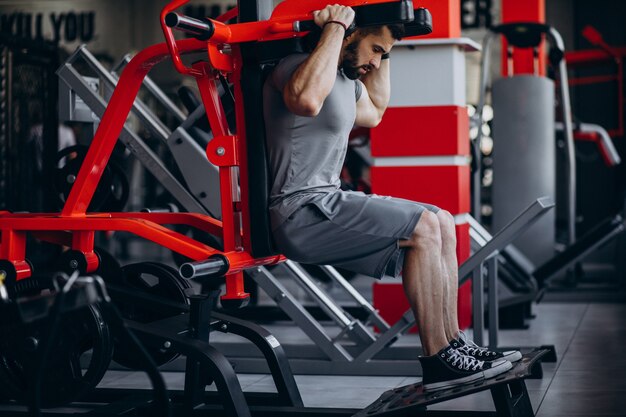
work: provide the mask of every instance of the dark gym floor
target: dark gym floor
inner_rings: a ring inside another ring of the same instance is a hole
[[[537,417],[594,416],[626,416],[626,356],[623,351],[626,344],[626,305],[603,303],[549,303],[545,302],[533,307],[537,317],[529,322],[530,326],[528,330],[502,330],[499,336],[500,346],[537,346],[547,344],[556,345],[558,363],[543,363],[544,377],[540,380],[527,380],[527,386]],[[391,388],[417,382],[417,377],[374,377],[312,376],[295,376],[306,406],[361,408],[374,401],[382,392]],[[490,394],[487,391],[434,406],[431,409],[488,411],[494,409]],[[119,371],[109,371],[100,386],[122,388],[144,388],[150,385],[144,374]],[[239,376],[244,391],[271,391],[275,389],[271,378],[266,375],[249,374]],[[184,377],[183,373],[170,372],[165,375],[168,387],[182,389]],[[266,326],[280,339],[288,334],[291,339],[297,335],[292,326]],[[405,338],[417,338],[408,334]]]

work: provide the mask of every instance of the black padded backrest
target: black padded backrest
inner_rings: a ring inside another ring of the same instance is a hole
[[[250,245],[251,254],[255,257],[262,257],[277,254],[272,239],[272,235],[268,209],[271,177],[269,171],[265,138],[265,127],[263,111],[263,99],[262,92],[266,73],[259,62],[257,56],[257,43],[241,44],[241,51],[244,64],[242,69],[241,80],[241,86],[243,93],[246,132],[248,184],[247,190],[242,189],[242,193],[247,191],[247,199],[249,203]]]
[[[264,63],[273,63],[288,54],[301,49],[292,45],[293,41],[278,41],[274,42],[262,43],[253,42],[240,45],[243,62],[241,81],[245,119],[247,154],[247,191],[242,188],[241,192],[247,194],[244,199],[248,201],[249,222],[250,228],[249,233],[250,251],[253,257],[262,257],[274,255],[278,253],[274,247],[268,210],[271,179],[267,157],[263,108],[263,85],[270,68],[264,67]],[[238,4],[239,8],[239,23],[269,19],[273,4],[273,0],[239,0]]]

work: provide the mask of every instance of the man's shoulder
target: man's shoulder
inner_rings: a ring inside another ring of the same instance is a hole
[[[294,53],[284,57],[280,60],[276,66],[276,69],[287,67],[291,67],[295,65],[296,66],[302,63],[310,54],[306,53]]]
[[[309,55],[304,53],[294,53],[296,54],[291,54],[281,59],[273,70],[270,79],[273,86],[279,90],[282,90],[289,79],[298,67]]]

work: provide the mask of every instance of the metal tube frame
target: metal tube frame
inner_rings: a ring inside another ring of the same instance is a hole
[[[238,129],[238,135],[230,135],[216,91],[214,81],[219,72],[229,76],[237,83],[241,66],[239,43],[264,38],[268,40],[294,36],[293,30],[286,25],[273,26],[280,23],[307,19],[308,11],[294,16],[284,16],[280,19],[243,24],[220,25],[213,38],[205,42],[194,39],[174,40],[170,29],[164,26],[164,15],[185,4],[186,0],[175,0],[163,9],[162,23],[167,42],[149,47],[137,54],[128,64],[121,75],[71,192],[61,213],[20,215],[3,212],[0,217],[2,236],[0,243],[0,258],[9,262],[13,267],[16,280],[29,278],[32,272],[25,258],[26,233],[35,230],[58,232],[70,231],[74,237],[71,248],[80,251],[89,259],[87,273],[98,269],[98,261],[93,250],[93,239],[81,239],[85,232],[92,236],[96,230],[126,230],[173,250],[194,260],[202,260],[219,251],[164,227],[155,220],[154,213],[145,213],[141,216],[125,214],[106,213],[88,214],[86,211],[130,111],[144,78],[156,64],[171,56],[177,69],[196,78],[211,127],[216,136],[212,142],[225,148],[224,155],[207,155],[220,168],[222,208],[222,224],[214,223],[214,218],[187,213],[171,213],[170,219],[182,224],[201,223],[201,228],[210,228],[224,239],[224,253],[231,265],[226,277],[226,293],[221,299],[244,300],[250,296],[244,291],[242,269],[257,265],[274,264],[284,259],[280,255],[254,259],[246,248],[247,225],[243,222],[244,232],[242,237],[242,214],[248,218],[246,201],[241,204],[238,192],[233,192],[240,169],[245,174],[246,164],[239,165],[239,155],[245,155],[245,129]],[[180,53],[208,52],[208,61],[198,63],[192,68],[181,67]],[[242,126],[245,119],[241,102],[241,90],[236,88],[237,102],[237,123]],[[231,55],[223,54],[218,47],[227,43],[231,45]]]
[[[573,244],[576,238],[575,224],[576,220],[576,166],[573,127],[571,112],[571,106],[568,85],[568,77],[565,59],[562,57],[559,61],[557,70],[559,75],[561,107],[564,129],[567,166],[567,199],[568,203],[567,218],[567,241],[569,245]],[[475,142],[478,149],[477,153],[480,157],[480,145],[482,137],[483,111],[486,101],[487,90],[489,86],[489,72],[491,48],[496,37],[501,36],[499,33],[489,32],[483,42],[481,65],[481,72],[479,96],[479,102],[476,110],[478,127],[478,131]],[[480,161],[477,161],[477,168],[473,178],[475,194],[473,200],[474,217],[480,222],[480,194],[481,178]],[[562,38],[556,29],[551,27],[546,34],[552,46],[564,52],[564,44]]]

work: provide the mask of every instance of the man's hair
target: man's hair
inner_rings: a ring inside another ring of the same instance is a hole
[[[381,32],[383,27],[386,26],[389,30],[393,38],[397,40],[401,40],[405,34],[405,27],[401,24],[386,24],[388,25],[374,26],[364,27],[357,29],[362,36],[366,36],[370,34],[379,35]]]

